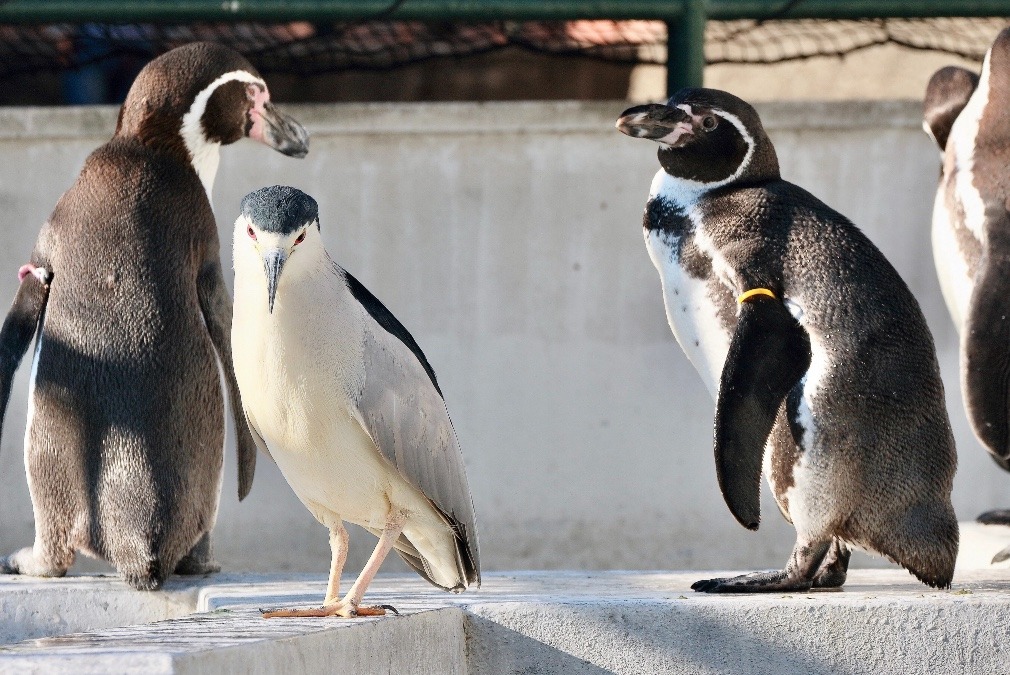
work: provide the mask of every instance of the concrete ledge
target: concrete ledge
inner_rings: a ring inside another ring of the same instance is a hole
[[[591,133],[612,136],[617,115],[630,105],[625,101],[517,101],[513,102],[453,102],[401,104],[374,103],[318,104],[280,104],[307,126],[313,136],[403,134],[412,136],[477,134],[488,135]],[[921,101],[811,101],[765,102],[756,105],[765,127],[770,130],[781,129],[835,130],[843,129],[921,128]],[[21,140],[83,138],[104,142],[114,132],[119,106],[0,108],[0,140]]]
[[[357,673],[909,673],[989,673],[1010,671],[1010,650],[1005,627],[1010,621],[1010,571],[978,570],[960,572],[951,591],[930,590],[899,570],[855,570],[844,591],[746,596],[712,596],[690,592],[689,584],[712,573],[616,572],[490,573],[479,591],[456,596],[441,593],[413,576],[381,576],[369,601],[395,604],[402,615],[373,619],[261,619],[258,607],[318,605],[325,589],[324,577],[227,576],[175,581],[167,594],[135,593],[114,579],[79,578],[46,582],[50,590],[36,592],[62,598],[66,611],[93,608],[96,590],[114,594],[124,589],[140,605],[161,594],[192,604],[193,614],[163,621],[27,641],[0,648],[0,671],[32,673],[258,673],[351,671]],[[3,582],[0,597],[15,585]]]

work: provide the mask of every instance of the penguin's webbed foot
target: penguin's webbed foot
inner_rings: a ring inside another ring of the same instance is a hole
[[[813,588],[839,588],[845,583],[847,576],[847,569],[851,553],[847,546],[838,539],[834,539],[830,548],[819,568],[813,580]]]
[[[204,533],[194,546],[175,566],[174,573],[180,575],[196,575],[216,573],[221,571],[221,565],[214,560],[211,546],[209,533]]]
[[[173,574],[182,575],[199,575],[217,573],[221,571],[221,565],[213,560],[196,560],[188,556],[179,561],[175,569]]]
[[[810,589],[813,582],[810,578],[801,578],[791,575],[785,571],[770,571],[768,572],[756,572],[733,577],[700,580],[691,585],[692,590],[699,592],[714,593],[750,593],[788,591],[802,592]]]
[[[992,525],[1003,525],[1010,526],[1010,509],[995,509],[980,514],[975,520],[981,524]]]
[[[837,580],[837,573],[841,572],[841,583],[844,579],[849,557],[847,548],[835,539],[820,540],[812,542],[800,539],[795,545],[785,569],[780,571],[756,572],[733,577],[701,580],[692,585],[692,590],[710,593],[749,593],[790,591],[795,592],[804,592],[810,590],[820,572],[826,573],[825,582]]]

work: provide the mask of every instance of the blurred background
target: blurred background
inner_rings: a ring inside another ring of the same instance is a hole
[[[297,161],[244,141],[224,149],[213,198],[228,270],[232,227],[242,195],[265,184],[290,183],[317,197],[329,253],[374,292],[413,333],[437,373],[466,458],[486,569],[746,569],[782,566],[795,536],[766,493],[760,532],[742,530],[729,513],[716,484],[710,439],[714,405],[666,325],[659,280],[642,243],[641,214],[656,165],[655,146],[619,135],[612,124],[629,102],[660,100],[680,86],[702,84],[730,91],[755,103],[780,157],[783,177],[807,188],[861,226],[897,267],[923,306],[937,343],[961,460],[953,501],[962,520],[1010,503],[1010,476],[994,465],[971,434],[960,402],[956,338],[935,278],[929,234],[940,153],[921,129],[921,99],[929,76],[942,65],[959,64],[977,71],[991,40],[1009,22],[1010,2],[927,2],[686,0],[621,2],[400,0],[394,3],[321,0],[291,4],[252,0],[240,4],[192,0],[148,6],[141,2],[11,0],[0,7],[0,298],[13,298],[18,267],[26,260],[39,228],[90,152],[113,134],[117,109],[138,70],[156,54],[192,40],[217,40],[243,52],[265,76],[275,101],[305,124],[313,136],[310,156]],[[231,439],[214,546],[226,570],[326,572],[330,560],[326,532],[299,503],[271,461],[261,455],[252,495],[238,504]],[[23,364],[5,420],[0,471],[0,553],[32,543],[33,518],[22,462],[28,367]],[[373,537],[355,529],[347,570],[355,572],[371,552]],[[887,565],[880,559],[861,556],[856,565]],[[77,571],[108,569],[82,559]]]

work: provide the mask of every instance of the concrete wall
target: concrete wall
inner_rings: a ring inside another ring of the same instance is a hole
[[[330,253],[374,292],[412,330],[438,374],[467,460],[486,568],[739,568],[781,566],[794,537],[766,494],[761,532],[747,533],[730,517],[716,484],[711,448],[712,402],[665,323],[659,281],[644,249],[640,221],[648,186],[657,167],[653,145],[625,138],[612,128],[623,102],[596,104],[555,103],[325,106],[289,108],[313,133],[311,154],[303,161],[286,158],[248,141],[224,150],[214,198],[229,267],[231,228],[241,196],[264,183],[293,183],[319,200],[324,234]],[[759,108],[780,156],[784,176],[806,187],[863,227],[904,276],[921,302],[936,336],[961,457],[954,502],[962,519],[991,507],[1010,505],[1010,478],[991,463],[970,433],[959,400],[955,338],[933,272],[928,227],[938,167],[937,152],[921,130],[917,103],[879,103],[771,104]],[[110,136],[116,112],[109,109],[0,109],[0,298],[10,298],[38,227],[89,151]],[[327,570],[327,534],[300,505],[272,463],[262,456],[252,494],[242,505],[236,499],[231,448],[216,535],[218,557],[228,570]],[[32,541],[32,513],[21,462],[27,369],[23,366],[6,419],[0,473],[0,549],[7,551]],[[362,564],[374,539],[356,532],[348,571]]]

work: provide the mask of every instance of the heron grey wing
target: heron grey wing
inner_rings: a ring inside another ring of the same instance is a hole
[[[463,457],[443,399],[433,380],[411,349],[407,349],[398,337],[376,324],[370,324],[365,332],[363,354],[365,375],[358,403],[360,421],[382,454],[408,482],[420,489],[452,526],[465,550],[458,550],[459,564],[469,581],[479,581],[479,557],[474,509],[465,472]]]

